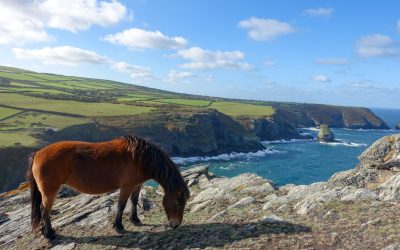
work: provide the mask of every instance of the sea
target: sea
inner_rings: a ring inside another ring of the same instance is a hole
[[[200,165],[208,165],[210,171],[214,173],[218,176],[232,177],[247,172],[256,174],[272,181],[278,185],[283,185],[291,183],[296,184],[308,184],[316,182],[328,180],[334,173],[354,168],[359,162],[357,157],[374,142],[384,136],[400,132],[393,129],[400,120],[400,109],[393,109],[371,108],[372,111],[386,122],[391,129],[387,130],[340,129],[332,129],[336,139],[340,141],[336,143],[321,143],[316,140],[267,141],[263,143],[267,149],[252,153],[240,153],[240,152],[209,157],[192,157],[184,158],[174,157],[173,159],[183,170]],[[306,128],[300,130],[306,134],[311,134],[315,139],[319,129],[315,128]]]

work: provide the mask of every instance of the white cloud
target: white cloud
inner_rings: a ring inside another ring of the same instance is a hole
[[[132,28],[112,35],[108,35],[103,39],[111,43],[126,46],[132,49],[148,49],[152,48],[159,49],[180,49],[186,47],[187,43],[186,39],[182,37],[170,37],[166,36],[159,31],[149,31],[141,29],[136,28]]]
[[[248,34],[251,39],[258,41],[268,41],[276,38],[283,35],[289,34],[294,32],[295,30],[290,24],[273,19],[264,19],[253,17],[245,20],[240,21],[238,25],[240,28],[249,29]]]
[[[4,0],[0,2],[0,44],[15,44],[19,45],[29,42],[41,42],[54,40],[46,31],[47,27],[66,30],[74,32],[81,30],[87,30],[93,25],[99,25],[105,27],[117,23],[127,17],[127,11],[126,7],[116,0],[108,1],[86,0],[62,1],[64,0]]]
[[[165,80],[167,82],[177,83],[184,82],[188,79],[191,78],[195,77],[194,76],[192,72],[183,71],[179,72],[174,70],[171,70],[168,74]]]
[[[318,59],[314,62],[317,64],[322,65],[345,65],[350,64],[350,61],[348,59],[342,58],[327,58],[323,59]]]
[[[40,42],[52,40],[51,36],[46,33],[45,28],[45,23],[34,15],[32,13],[27,6],[26,7],[22,1],[16,1],[9,0],[7,1],[0,1],[0,44],[22,44],[26,41],[38,41]]]
[[[150,68],[141,66],[139,65],[135,65],[124,62],[119,61],[117,62],[112,62],[111,64],[111,68],[120,72],[126,73],[130,74],[131,77],[141,82],[148,80],[150,80],[155,79]]]
[[[365,36],[356,42],[356,51],[357,55],[364,58],[381,57],[392,57],[400,55],[400,51],[398,45],[398,43],[388,36],[384,35],[376,34]]]
[[[116,0],[108,1],[86,0],[75,0],[71,1],[59,0],[46,0],[37,2],[37,7],[39,11],[45,15],[46,22],[49,27],[67,30],[74,32],[81,30],[85,30],[89,29],[91,25],[96,24],[105,27],[115,24],[127,17],[127,8],[122,4]]]
[[[98,64],[107,63],[107,58],[103,57],[92,51],[91,51],[69,46],[61,46],[59,47],[47,47],[40,49],[33,49],[13,48],[12,51],[15,56],[19,59],[30,59],[41,60],[45,64],[57,64],[69,66],[76,66],[81,63],[92,64]]]
[[[331,79],[327,76],[322,74],[320,75],[315,75],[311,77],[312,80],[316,82],[320,82],[325,83],[331,82]]]
[[[192,47],[187,49],[179,50],[175,56],[177,56],[189,61],[190,62],[180,65],[180,67],[188,69],[203,70],[210,70],[219,68],[224,69],[233,69],[248,70],[252,69],[252,65],[242,61],[246,55],[242,52],[237,50],[233,51],[215,51],[205,50],[201,48],[197,47]]]
[[[307,9],[302,13],[304,14],[313,17],[327,17],[331,16],[331,15],[334,11],[334,9],[332,8],[326,8],[320,7],[318,8],[313,8]]]

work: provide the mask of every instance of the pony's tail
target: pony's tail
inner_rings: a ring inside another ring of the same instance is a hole
[[[36,182],[33,175],[32,170],[33,163],[34,161],[35,153],[34,153],[30,156],[29,161],[28,170],[26,174],[27,181],[28,181],[30,185],[31,195],[31,220],[32,230],[36,229],[39,225],[41,221],[42,217],[41,210],[42,196],[39,190]]]

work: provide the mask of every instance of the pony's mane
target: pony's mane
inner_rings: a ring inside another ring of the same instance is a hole
[[[166,153],[157,146],[144,139],[134,136],[125,136],[121,139],[123,139],[125,143],[128,150],[132,153],[133,159],[135,161],[142,165],[148,173],[150,177],[159,182],[162,187],[168,191],[173,192],[178,190],[184,193],[186,199],[189,197],[189,191],[185,182],[179,170],[179,167],[168,157]]]

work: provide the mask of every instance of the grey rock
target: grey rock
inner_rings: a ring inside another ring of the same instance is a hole
[[[366,189],[349,188],[345,188],[342,192],[341,202],[347,203],[348,202],[356,202],[372,200],[376,200],[378,199],[378,195],[373,191]]]
[[[263,217],[262,222],[267,223],[281,223],[285,221],[280,217],[275,215],[271,215]]]
[[[255,198],[251,197],[246,197],[244,198],[243,198],[237,202],[230,206],[230,208],[242,208],[251,204],[254,204],[256,202]]]
[[[60,244],[55,246],[49,249],[54,250],[71,250],[75,248],[76,244],[74,243],[71,243],[67,244]]]
[[[395,135],[385,136],[372,144],[372,145],[359,156],[360,163],[357,168],[362,168],[385,169],[390,169],[400,167],[400,133]]]
[[[320,192],[317,192],[308,196],[304,199],[297,203],[294,208],[295,209],[297,214],[302,215],[306,215],[310,213],[313,209],[317,207],[321,204],[329,202],[335,199],[338,199],[340,193],[336,190],[332,190],[328,189]]]
[[[217,201],[225,200],[229,202],[231,202],[235,200],[235,198],[232,194],[228,192],[224,189],[220,188],[209,188],[200,192],[190,203],[191,204],[201,203],[210,200],[219,200]]]
[[[214,220],[224,216],[224,214],[225,216],[227,212],[225,211],[227,210],[224,210],[216,214],[211,217],[211,220]]]
[[[379,191],[379,197],[381,200],[388,201],[400,201],[400,173],[396,174],[398,175],[395,175],[382,184],[378,187]]]
[[[207,201],[201,203],[195,204],[192,208],[190,212],[197,212],[202,210],[212,203],[212,201],[211,200],[207,200]]]
[[[335,138],[333,133],[329,128],[327,125],[323,124],[321,126],[320,124],[320,129],[317,137],[320,142],[326,142],[324,143],[334,142],[335,140]]]

